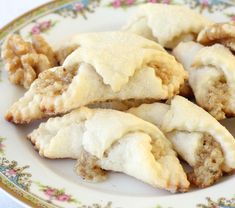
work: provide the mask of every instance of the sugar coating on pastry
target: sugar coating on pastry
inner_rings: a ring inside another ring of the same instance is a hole
[[[223,23],[216,23],[212,25],[206,26],[199,34],[197,38],[197,41],[204,45],[212,45],[216,43],[220,43],[227,47],[233,52],[235,52],[235,23],[233,22],[227,22]]]
[[[197,103],[202,107],[212,114],[216,119],[220,120],[230,116],[234,115],[235,111],[234,99],[235,93],[235,68],[234,70],[235,59],[234,55],[228,49],[223,46],[219,44],[214,45],[209,47],[205,47],[199,51],[196,55],[192,64],[192,69],[189,76],[189,82],[194,92]]]
[[[57,64],[55,58],[53,60],[53,52],[51,48],[48,44],[40,35],[36,35],[32,37],[32,43],[23,40],[21,36],[16,34],[12,34],[7,37],[2,46],[2,51],[1,55],[6,65],[6,68],[9,73],[9,80],[15,84],[24,86],[25,88],[29,88],[31,84],[37,77],[39,73],[56,65]]]
[[[188,8],[184,6],[174,5],[158,4],[148,3],[140,6],[130,19],[126,26],[124,26],[124,30],[132,32],[143,36],[149,39],[156,41],[164,47],[169,48],[174,48],[179,42],[186,41],[195,40],[197,35],[206,25],[211,24],[210,21],[203,16]]]
[[[161,46],[154,42],[143,38],[134,34],[123,32],[111,32],[107,33],[90,34],[91,40],[83,34],[81,37],[81,46],[68,56],[61,67],[52,68],[40,74],[38,79],[32,84],[28,92],[17,102],[11,107],[5,118],[15,123],[23,123],[51,115],[55,115],[68,112],[80,106],[108,101],[118,100],[118,101],[134,99],[135,100],[158,100],[167,99],[178,93],[181,84],[183,83],[187,76],[181,64],[176,61],[174,57],[167,53]],[[102,41],[95,46],[91,47],[92,43],[97,41],[99,36]],[[32,111],[30,103],[34,102],[34,107]],[[126,47],[127,43],[133,43],[130,47]],[[112,45],[112,40],[116,41]],[[24,113],[21,113],[22,109],[24,109]]]
[[[172,143],[174,148],[177,152],[189,165],[193,167],[193,172],[190,173],[190,181],[200,187],[205,187],[212,184],[222,176],[222,172],[229,172],[235,169],[235,141],[233,137],[226,128],[222,126],[219,122],[208,113],[201,108],[180,96],[176,96],[172,99],[170,104],[155,103],[151,104],[144,104],[136,108],[132,108],[127,111],[139,117],[156,125],[165,133],[167,137]]]
[[[172,149],[171,143],[167,140],[161,131],[155,126],[130,114],[114,110],[102,109],[90,109],[83,107],[61,117],[51,118],[45,123],[40,124],[39,128],[33,131],[28,137],[39,151],[40,155],[51,158],[69,158],[78,159],[76,167],[77,173],[81,175],[83,179],[97,181],[106,179],[106,173],[100,170],[111,170],[125,173],[145,182],[155,187],[167,189],[173,192],[177,191],[187,191],[189,184],[184,171],[177,158],[175,153]],[[83,162],[86,157],[87,163]],[[140,166],[142,171],[138,171]],[[88,163],[87,167],[83,166]]]

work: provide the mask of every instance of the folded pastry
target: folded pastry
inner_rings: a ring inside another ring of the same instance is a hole
[[[186,41],[195,40],[199,32],[206,26],[210,24],[210,21],[203,16],[188,8],[184,6],[174,5],[158,4],[148,3],[140,6],[123,29],[126,31],[132,32],[140,35],[152,40],[156,41],[164,47],[171,49],[175,47],[179,42]]]
[[[197,104],[198,104],[205,109],[218,120],[224,119],[224,118],[235,115],[234,97],[235,93],[235,71],[234,67],[235,63],[235,58],[233,54],[226,48],[222,45],[218,44],[208,47],[203,47],[196,43],[182,43],[174,49],[174,54],[179,61],[184,65],[188,67],[189,73],[189,83],[194,93],[196,100]],[[188,53],[193,44],[194,46],[194,53]]]
[[[116,44],[119,43],[123,44],[127,44],[127,40],[123,37],[124,33],[122,32],[114,32],[116,33],[115,37],[112,35],[108,35],[112,33],[109,33],[104,32],[102,33],[82,33],[78,35],[73,36],[67,40],[66,40],[61,44],[56,52],[58,61],[59,61],[61,65],[63,64],[68,55],[69,55],[79,47],[82,46],[91,47],[98,46],[102,46],[104,42],[112,44]],[[142,39],[141,39],[137,36],[132,36],[131,40],[129,37],[128,41],[128,45],[133,46],[138,46],[142,47],[145,45],[151,48],[154,45],[150,42],[146,42],[146,40]],[[156,46],[156,45],[154,47],[160,49],[158,50],[163,50],[161,46],[160,45]]]
[[[220,176],[221,178],[223,172],[232,172],[235,168],[235,140],[225,127],[224,127],[214,118],[200,107],[180,96],[176,96],[171,100],[170,104],[157,103],[151,104],[144,104],[137,108],[132,108],[127,111],[137,116],[158,126],[172,143],[174,148],[177,152],[194,170],[188,174],[189,181],[201,187],[206,187],[213,184]]]
[[[212,25],[208,26],[205,27],[199,34],[197,38],[197,41],[204,45],[212,45],[216,43],[220,43],[227,47],[233,52],[235,52],[235,22],[228,22],[224,23],[216,23]]]
[[[2,58],[6,64],[6,68],[9,73],[9,80],[15,84],[24,86],[25,88],[29,88],[31,84],[37,77],[39,73],[52,67],[57,65],[57,63],[54,52],[45,40],[39,35],[32,35],[32,43],[24,41],[20,35],[12,34],[7,37],[2,46],[2,52],[1,54]]]
[[[168,99],[178,93],[180,87],[187,75],[181,64],[178,63],[173,56],[167,53],[159,44],[134,34],[123,32],[109,32],[83,35],[77,37],[77,42],[80,42],[80,47],[67,57],[63,66],[49,69],[40,74],[38,78],[31,86],[28,92],[18,101],[12,105],[6,116],[6,119],[15,123],[24,123],[50,115],[55,115],[68,112],[80,106],[113,100],[127,100],[131,99],[140,100],[152,99],[157,100]]]
[[[187,41],[189,42],[182,42],[177,45],[178,46],[174,48],[172,52],[172,55],[174,55],[178,61],[182,64],[185,70],[189,73],[193,59],[198,51],[204,47],[200,44],[192,41]],[[181,86],[180,91],[180,95],[181,95],[188,98],[193,97],[193,93],[192,89],[189,84],[189,80],[186,80],[184,84]]]
[[[78,159],[76,167],[77,173],[87,180],[100,181],[106,178],[106,170],[122,172],[141,180],[155,187],[166,189],[173,192],[178,191],[186,191],[189,186],[186,175],[183,170],[170,143],[159,129],[155,126],[130,114],[114,110],[104,109],[91,109],[83,107],[61,117],[51,118],[46,122],[42,124],[28,136],[35,145],[38,150],[40,155],[53,159],[58,158],[69,158]]]

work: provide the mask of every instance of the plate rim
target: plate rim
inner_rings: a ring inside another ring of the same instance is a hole
[[[59,0],[61,1],[53,0],[49,0],[49,2],[44,3],[29,10],[23,13],[9,22],[10,23],[6,23],[3,27],[0,28],[0,42],[4,39],[4,35],[5,37],[7,32],[7,35],[10,30],[11,32],[13,27],[14,28],[20,25],[22,25],[18,23],[24,20],[24,19],[28,19],[28,15],[29,16],[32,18],[46,11],[48,11],[48,8],[53,9],[57,8],[59,6],[65,5],[66,3],[70,3],[74,1],[75,0]]]
[[[40,5],[26,12],[15,18],[1,28],[0,29],[0,44],[9,33],[14,31],[18,29],[18,27],[23,26],[26,21],[30,19],[30,20],[36,17],[38,17],[42,14],[45,14],[61,6],[75,2],[77,1],[75,0],[61,0],[59,1],[55,0],[51,0],[48,2]],[[18,203],[21,203],[28,206],[29,207],[39,207],[52,208],[56,208],[60,207],[58,205],[50,204],[45,201],[39,197],[29,192],[23,190],[18,187],[4,176],[4,175],[0,173],[0,188],[9,195],[12,199]],[[89,0],[89,3],[93,1],[94,0]]]
[[[51,204],[49,204],[42,200],[40,198],[20,189],[14,184],[10,181],[5,178],[3,174],[0,174],[0,187],[5,193],[10,195],[14,201],[18,203],[20,202],[30,207],[40,207],[51,208],[55,208],[55,206]],[[31,9],[15,18],[1,28],[0,29],[0,42],[3,41],[4,37],[14,28],[20,25],[21,21],[23,21],[28,18],[29,15],[32,19],[33,18],[44,12],[45,12],[49,9],[47,8],[54,9],[58,7],[58,6],[73,2],[73,0],[62,0],[58,1],[54,0],[51,0],[48,2],[40,5]]]

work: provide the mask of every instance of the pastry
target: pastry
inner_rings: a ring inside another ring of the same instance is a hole
[[[189,73],[193,59],[195,55],[199,50],[203,48],[203,45],[200,44],[192,41],[187,41],[189,42],[182,42],[177,45],[178,46],[174,48],[172,52],[172,55],[174,55],[178,61],[182,64],[185,70]],[[181,86],[180,91],[180,95],[184,97],[190,98],[194,96],[192,89],[189,84],[189,80],[185,80],[185,83]]]
[[[212,25],[208,26],[205,27],[199,34],[197,38],[197,41],[204,45],[212,45],[216,43],[218,43],[222,44],[227,47],[233,52],[235,52],[235,22],[227,22],[225,23],[216,23]]]
[[[123,29],[126,31],[132,32],[145,37],[152,40],[156,41],[164,47],[170,49],[174,48],[179,42],[186,41],[195,40],[198,34],[203,28],[212,23],[201,15],[195,12],[184,6],[159,4],[148,3],[140,6]]]
[[[225,47],[223,45],[217,44],[207,47],[203,47],[195,42],[194,53],[185,53],[186,48],[192,48],[193,43],[183,43],[176,47],[175,53],[174,53],[178,60],[185,65],[189,66],[191,61],[191,67],[189,67],[189,83],[194,93],[196,100],[197,104],[205,109],[218,120],[220,120],[235,114],[234,98],[235,90],[235,68],[234,70],[235,59],[234,55]],[[181,61],[179,57],[179,56],[181,56]]]
[[[105,41],[106,43],[110,42],[110,44],[120,43],[127,44],[126,39],[122,36],[123,32],[116,32],[115,38],[113,35],[108,35],[108,33],[107,32],[103,32],[101,36],[101,33],[82,33],[78,35],[75,35],[70,38],[63,43],[56,52],[58,61],[59,61],[61,65],[63,64],[68,55],[69,55],[79,47],[83,46],[90,47],[98,46],[102,46]],[[137,46],[139,45],[141,47],[145,45],[150,47],[154,45],[150,42],[147,43],[145,39],[141,39],[137,36],[132,36],[132,39],[129,39],[128,42],[129,45],[133,45]],[[153,46],[159,49],[159,50],[163,50],[163,48],[159,45],[157,45]]]
[[[9,74],[9,79],[13,84],[21,85],[25,88],[29,88],[31,84],[38,76],[38,74],[45,70],[57,65],[57,63],[54,52],[45,40],[39,35],[32,35],[32,43],[24,41],[20,35],[12,34],[7,37],[2,46],[2,52],[1,54],[2,58],[6,64],[6,68]]]
[[[63,66],[52,68],[39,74],[38,79],[32,84],[30,88],[21,99],[11,106],[6,116],[6,119],[15,123],[25,123],[51,115],[55,115],[68,112],[78,107],[91,104],[113,100],[119,100],[121,101],[133,99],[138,100],[144,100],[148,99],[161,100],[170,98],[178,93],[181,84],[183,84],[187,76],[181,64],[178,63],[173,56],[167,53],[159,44],[141,37],[134,34],[123,32],[109,32],[102,33],[83,35],[76,40],[81,42],[80,47],[67,57]],[[96,45],[92,45],[98,41],[100,41]],[[130,43],[129,47],[125,46]]]
[[[28,137],[35,145],[38,150],[40,155],[46,157],[54,159],[59,158],[72,158],[78,160],[76,167],[77,173],[87,180],[99,181],[106,179],[106,171],[111,170],[125,173],[158,188],[162,188],[173,192],[178,191],[186,191],[189,186],[186,175],[173,150],[171,144],[157,127],[130,114],[114,110],[104,109],[91,109],[83,107],[61,117],[50,118],[47,122],[40,124],[39,128],[33,131]],[[141,166],[141,171],[138,170]]]
[[[208,113],[198,106],[180,96],[175,96],[170,102],[169,104],[158,103],[150,104],[144,104],[139,107],[129,109],[127,112],[131,113],[158,126],[172,143],[174,148],[177,152],[194,170],[188,174],[190,181],[200,187],[206,187],[213,184],[217,179],[221,177],[223,172],[232,172],[235,168],[235,141],[233,137],[226,128],[222,126],[219,122]]]

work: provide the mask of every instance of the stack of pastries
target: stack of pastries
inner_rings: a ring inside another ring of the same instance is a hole
[[[13,104],[5,115],[6,120],[16,124],[27,124],[38,119],[53,117],[42,123],[28,137],[35,146],[41,156],[52,159],[63,158],[76,159],[75,172],[85,180],[98,182],[107,179],[107,171],[118,171],[132,176],[157,188],[165,189],[174,192],[178,191],[183,192],[188,191],[190,184],[203,188],[214,184],[222,175],[235,172],[235,139],[224,126],[217,121],[235,115],[235,58],[233,53],[235,49],[235,23],[215,23],[183,6],[173,5],[154,4],[148,3],[138,7],[126,25],[119,31],[83,34],[79,34],[70,39],[58,50],[54,51],[42,37],[33,38],[32,43],[25,41],[18,35],[11,35],[6,39],[2,49],[2,56],[5,61],[10,80],[15,84],[21,85],[28,89],[22,98]],[[186,173],[179,161],[185,161],[192,169]]]

